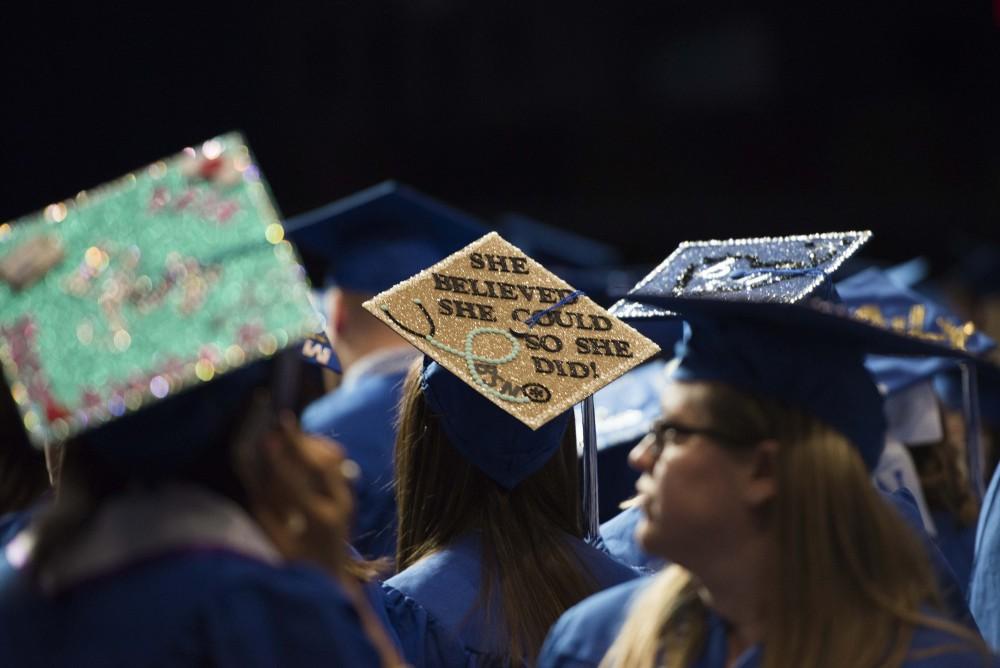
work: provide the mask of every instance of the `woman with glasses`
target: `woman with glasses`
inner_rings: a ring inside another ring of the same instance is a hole
[[[998,665],[978,635],[949,619],[920,542],[874,488],[869,475],[882,449],[884,425],[880,395],[863,366],[863,354],[875,338],[888,347],[886,337],[847,322],[838,315],[789,304],[754,304],[701,297],[697,298],[650,298],[648,303],[682,313],[688,324],[677,352],[679,363],[664,394],[662,419],[631,455],[631,463],[643,473],[637,483],[643,513],[635,534],[642,549],[672,564],[653,578],[620,586],[592,598],[565,614],[551,631],[539,659],[539,666],[582,666],[608,644],[600,666],[789,667],[920,667]]]

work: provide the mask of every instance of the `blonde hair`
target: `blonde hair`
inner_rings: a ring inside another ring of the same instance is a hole
[[[814,418],[770,401],[748,396],[729,387],[711,383],[706,394],[706,409],[714,424],[725,425],[727,431],[746,435],[749,443],[771,438],[780,444],[777,460],[778,493],[769,511],[777,558],[769,574],[771,590],[763,642],[763,667],[864,668],[900,666],[906,658],[914,626],[921,625],[949,631],[988,656],[988,650],[978,637],[959,625],[921,613],[922,606],[941,607],[941,598],[919,539],[873,487],[861,457],[845,437]],[[601,663],[602,668],[678,667],[691,665],[703,650],[708,609],[700,592],[701,586],[694,575],[675,564],[659,574],[634,603],[618,637]]]

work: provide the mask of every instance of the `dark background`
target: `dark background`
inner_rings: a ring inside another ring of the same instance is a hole
[[[631,262],[657,262],[681,240],[867,228],[877,233],[868,253],[891,262],[922,253],[944,267],[964,240],[1000,239],[1000,30],[991,0],[945,0],[731,3],[670,1],[644,3],[452,2],[441,0],[325,2],[309,10],[268,4],[157,5],[140,15],[138,4],[103,12],[90,5],[48,6],[3,22],[3,144],[0,151],[0,221],[17,217],[232,128],[245,132],[283,212],[291,216],[387,178],[396,178],[485,218],[513,210],[618,245]]]

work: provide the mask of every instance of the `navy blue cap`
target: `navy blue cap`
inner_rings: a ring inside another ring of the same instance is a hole
[[[883,448],[885,425],[881,396],[863,363],[865,353],[966,356],[964,352],[855,319],[840,303],[829,275],[871,235],[851,232],[800,237],[682,244],[659,268],[656,278],[639,286],[628,296],[647,317],[669,317],[671,311],[685,318],[684,337],[675,350],[680,362],[673,375],[674,379],[720,381],[749,392],[767,396],[809,413],[846,436],[855,445],[869,469],[874,468]]]
[[[844,304],[854,316],[908,335],[933,341],[967,352],[974,356],[981,356],[996,347],[996,342],[942,305],[896,282],[889,273],[872,268],[861,272],[836,284],[837,290]],[[954,368],[957,362],[954,357],[899,357],[870,355],[865,362],[879,385],[887,395],[896,394],[919,382],[931,380],[935,374]]]
[[[425,355],[421,380],[421,389],[431,410],[439,419],[450,443],[471,463],[505,489],[512,489],[543,467],[559,448],[572,412],[567,411],[534,430],[478,393],[466,382]]]
[[[391,181],[386,181],[320,208],[287,220],[285,224],[286,236],[298,246],[314,284],[335,285],[354,292],[375,294],[390,288],[482,236],[487,230],[479,221],[407,186]]]
[[[78,436],[80,443],[111,464],[115,469],[132,476],[157,479],[167,478],[201,458],[208,449],[222,445],[224,439],[232,436],[232,431],[253,390],[268,385],[273,367],[272,359],[264,359],[216,377],[211,381],[194,386]]]

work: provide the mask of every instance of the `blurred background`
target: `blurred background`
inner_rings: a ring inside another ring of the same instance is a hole
[[[1000,12],[991,0],[692,3],[450,2],[446,0],[363,0],[301,9],[290,4],[128,5],[104,14],[86,3],[4,18],[3,140],[0,155],[0,220],[13,219],[231,128],[245,132],[284,215],[298,214],[386,178],[396,178],[486,219],[513,211],[614,244],[629,263],[656,263],[681,240],[867,228],[877,232],[868,253],[889,262],[924,254],[939,268],[984,240],[1000,241]]]

